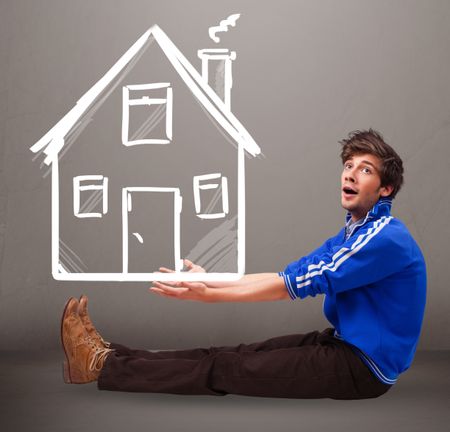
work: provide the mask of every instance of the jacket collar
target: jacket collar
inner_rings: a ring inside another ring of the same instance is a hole
[[[346,238],[350,237],[357,228],[363,225],[367,222],[374,219],[378,219],[384,216],[390,216],[390,213],[392,205],[392,198],[388,197],[384,197],[379,199],[379,200],[366,215],[365,217],[359,221],[357,221],[354,225],[350,227],[351,223],[351,213],[347,211],[346,220]]]

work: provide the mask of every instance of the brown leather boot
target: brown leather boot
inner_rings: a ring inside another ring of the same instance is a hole
[[[110,344],[109,342],[105,341],[96,329],[93,324],[89,316],[88,311],[88,298],[85,294],[80,297],[78,309],[78,314],[88,334],[98,347],[105,348],[109,348]]]
[[[79,302],[74,298],[70,298],[66,304],[61,321],[61,338],[66,360],[64,364],[63,374],[65,383],[76,383],[78,384],[96,381],[103,366],[106,356],[113,350],[98,347],[90,337],[84,327],[78,314],[78,310]]]

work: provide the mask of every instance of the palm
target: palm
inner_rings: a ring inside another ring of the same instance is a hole
[[[199,282],[170,282],[168,283],[154,282],[154,286],[150,289],[156,293],[165,297],[170,297],[184,300],[209,301],[206,295],[207,289],[206,284]]]
[[[185,271],[192,273],[206,273],[206,270],[200,266],[195,264],[191,261],[187,259],[184,259],[183,262],[186,269]],[[160,267],[160,271],[164,273],[175,273],[175,270],[164,267]]]

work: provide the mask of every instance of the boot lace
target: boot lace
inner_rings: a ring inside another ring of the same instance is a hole
[[[105,341],[99,334],[100,340],[106,348],[109,348],[111,344],[110,343],[110,342]]]
[[[102,369],[104,361],[106,356],[111,352],[115,350],[107,348],[99,348],[91,338],[87,338],[86,341],[92,348],[91,358],[89,364],[89,370],[98,372]]]

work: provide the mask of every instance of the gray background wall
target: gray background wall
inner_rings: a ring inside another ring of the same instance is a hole
[[[238,53],[234,66],[233,111],[262,147],[264,158],[247,161],[247,272],[278,271],[295,258],[304,254],[341,228],[345,212],[339,206],[339,140],[353,129],[375,127],[398,150],[406,164],[406,184],[394,204],[393,214],[405,221],[422,248],[428,264],[429,286],[426,315],[419,349],[450,349],[450,298],[447,281],[450,208],[448,171],[450,127],[450,2],[443,0],[414,1],[356,0],[334,1],[278,1],[271,4],[255,1],[119,1],[1,0],[0,13],[0,350],[57,348],[60,316],[65,299],[85,293],[91,298],[91,314],[105,338],[150,348],[180,348],[192,345],[227,344],[325,327],[320,298],[291,302],[248,304],[202,304],[167,300],[148,293],[146,283],[71,283],[54,281],[50,274],[50,178],[44,179],[28,148],[61,118],[147,28],[157,22],[192,63],[198,67],[197,49],[212,46],[206,30],[232,13],[242,13],[236,27],[224,36],[228,46]]]

